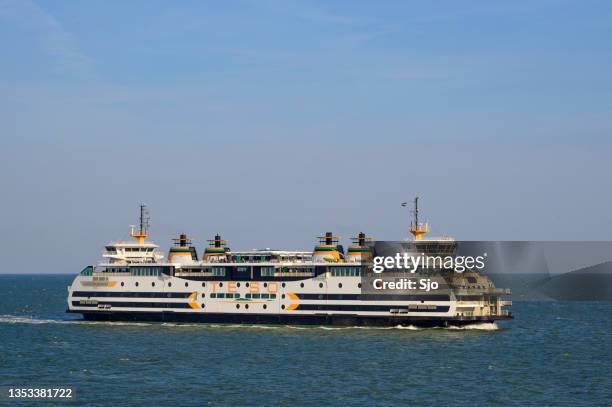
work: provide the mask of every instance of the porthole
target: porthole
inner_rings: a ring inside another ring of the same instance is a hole
[[[236,304],[236,308],[239,309],[240,308],[240,304]]]
[[[300,287],[303,288],[304,288],[304,283],[300,283]]]
[[[205,287],[206,285],[206,283],[204,282],[202,282],[202,287]]]
[[[248,282],[245,284],[247,288],[248,286],[249,288],[249,283]]]
[[[267,309],[267,305],[265,303],[263,306],[263,309]]]
[[[267,287],[268,285],[268,283],[266,282],[264,282],[264,287]]]
[[[121,282],[121,286],[123,287],[124,286],[124,282]]]
[[[185,287],[188,287],[188,282],[185,282]]]
[[[155,282],[153,282],[151,283],[152,287],[155,287]]]
[[[219,287],[223,287],[223,283],[221,281],[219,284]]]
[[[283,281],[282,286],[284,289],[286,286],[286,285]]]
[[[319,283],[319,287],[322,288],[323,288],[323,283]]]
[[[171,287],[172,285],[172,283],[170,282],[168,282],[168,287]]]
[[[239,287],[240,287],[240,282],[236,283],[236,286]]]
[[[282,294],[281,298],[284,299],[285,298],[285,294]]]
[[[340,288],[342,288],[342,283],[339,283],[338,286]]]
[[[249,305],[247,304],[245,304],[245,309],[248,309],[249,307]]]
[[[138,287],[139,285],[138,281],[137,283],[136,281],[135,286]]]
[[[284,309],[285,309],[285,305],[282,305],[281,308]]]
[[[205,309],[205,305],[203,302],[201,305],[202,310],[204,307]]]
[[[361,288],[362,286],[362,284],[360,283],[358,283],[358,288]]]
[[[205,298],[205,293],[202,293],[201,296],[203,298]]]

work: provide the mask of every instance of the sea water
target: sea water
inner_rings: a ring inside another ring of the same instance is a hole
[[[65,405],[96,405],[305,406],[405,406],[409,405],[474,406],[501,405],[532,406],[612,406],[612,302],[515,301],[512,309],[516,320],[460,328],[424,329],[413,327],[373,328],[107,322],[84,322],[77,314],[65,314],[67,289],[74,275],[0,275],[0,386],[32,387],[49,385],[74,387],[77,399]]]

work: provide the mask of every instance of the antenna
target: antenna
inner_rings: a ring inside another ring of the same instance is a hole
[[[140,208],[139,229],[139,233],[142,235],[147,233],[149,226],[150,217],[149,216],[149,210],[148,210],[146,205],[141,203]]]
[[[419,197],[417,195],[414,200],[414,211],[413,209],[414,217],[414,226],[417,227],[419,226],[418,215],[419,211],[418,206],[418,201]]]

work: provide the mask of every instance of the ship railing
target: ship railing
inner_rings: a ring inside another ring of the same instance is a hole
[[[126,272],[128,273],[122,271],[118,272],[106,271],[94,271],[92,274],[93,276],[98,277],[110,276],[119,277],[128,277],[132,275],[130,272]]]
[[[201,276],[205,277],[220,276],[217,274],[212,273],[214,272],[187,272],[177,271],[175,270],[174,274],[176,277],[180,277]]]
[[[273,275],[275,277],[312,277],[314,273],[310,272],[274,272]]]
[[[466,295],[477,295],[481,294],[500,295],[510,295],[510,289],[485,287],[483,288],[454,288],[455,295],[459,296]]]

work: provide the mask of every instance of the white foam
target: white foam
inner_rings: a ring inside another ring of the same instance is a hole
[[[76,324],[89,325],[100,325],[123,326],[147,326],[151,323],[139,322],[103,321],[88,321],[80,319],[49,319],[20,316],[6,315],[0,315],[0,323],[15,324],[68,324],[72,325]]]
[[[394,327],[393,328],[393,329],[406,330],[411,330],[416,331],[421,330],[424,328],[420,328],[413,325],[401,326],[403,325],[398,325]]]
[[[475,330],[492,331],[499,330],[498,324],[491,322],[487,323],[478,323],[461,326],[450,326],[446,329],[455,330]]]

